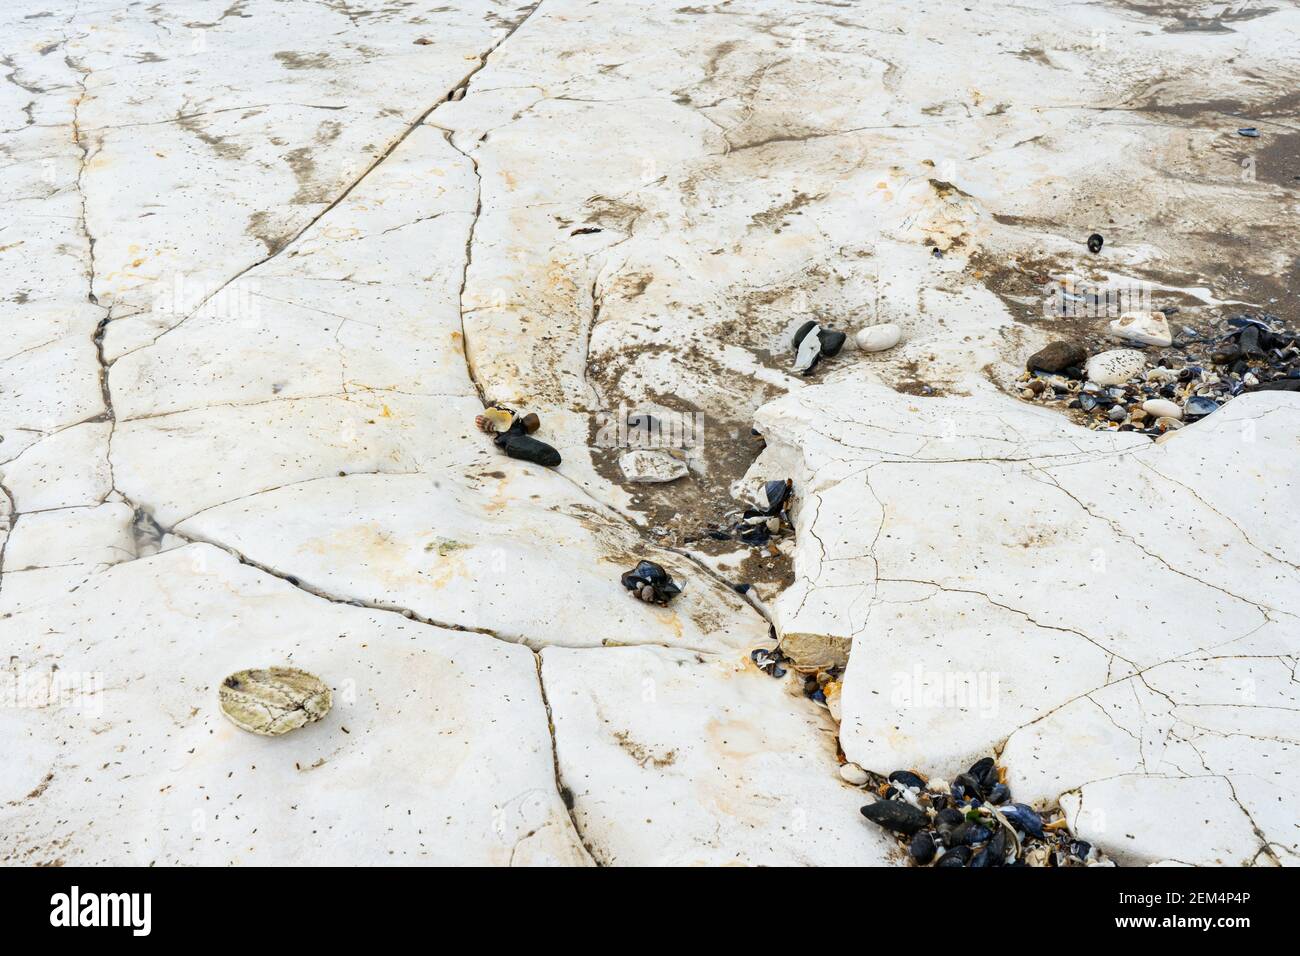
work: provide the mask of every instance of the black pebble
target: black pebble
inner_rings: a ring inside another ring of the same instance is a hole
[[[1093,253],[1099,253],[1104,243],[1104,238],[1099,234],[1095,233],[1088,236],[1087,244],[1089,251]]]

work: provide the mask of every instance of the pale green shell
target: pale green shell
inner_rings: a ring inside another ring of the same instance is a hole
[[[297,669],[282,667],[237,671],[222,682],[218,693],[221,710],[237,727],[256,734],[274,736],[286,733],[325,716],[332,704],[331,690],[318,677]]]

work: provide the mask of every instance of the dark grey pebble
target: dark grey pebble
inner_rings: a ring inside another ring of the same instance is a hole
[[[1031,356],[1026,363],[1027,370],[1031,372],[1038,370],[1050,373],[1057,373],[1068,367],[1079,366],[1087,360],[1087,351],[1082,345],[1073,341],[1061,340],[1052,342]]]

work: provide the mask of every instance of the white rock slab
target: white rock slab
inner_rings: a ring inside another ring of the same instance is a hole
[[[14,655],[5,674],[10,687],[23,687],[28,706],[0,708],[7,771],[0,803],[0,858],[9,862],[88,865],[567,864],[589,863],[556,788],[551,741],[534,656],[526,648],[318,599],[207,546],[197,544],[112,569],[61,602],[0,621],[4,644]],[[275,662],[308,668],[332,685],[335,706],[323,720],[280,738],[260,738],[235,728],[218,710],[216,687],[228,672]],[[144,639],[149,654],[122,654]],[[54,696],[49,693],[51,668],[58,666]]]
[[[1274,781],[1300,770],[1288,746],[1262,746],[1283,731],[1268,716],[1295,706],[1288,689],[1261,712],[1262,677],[1221,666],[1219,659],[1254,653],[1294,656],[1293,626],[1300,612],[1300,562],[1292,540],[1268,521],[1266,503],[1286,496],[1290,481],[1289,451],[1300,436],[1300,402],[1290,396],[1245,395],[1161,445],[1122,436],[1049,427],[1039,410],[975,385],[971,398],[914,400],[858,376],[803,391],[763,408],[758,422],[770,446],[801,449],[805,458],[796,476],[797,581],[772,607],[785,644],[852,647],[842,698],[841,743],[848,758],[878,773],[913,767],[948,775],[1004,745],[1016,797],[1043,805],[1122,774],[1161,780],[1214,776],[1227,783],[1202,799],[1163,806],[1170,831],[1200,825],[1205,803],[1251,781]],[[1217,863],[1230,846],[1235,864],[1296,851],[1290,822],[1265,811],[1278,797],[1265,789],[1255,794],[1253,822],[1264,836],[1240,839],[1238,802],[1222,800],[1223,830],[1176,854],[1157,837],[1122,850],[1133,859]],[[1108,827],[1139,835],[1155,811],[1145,799],[1132,806],[1108,800]],[[1215,715],[1214,733],[1240,736],[1251,744],[1235,754],[1203,748],[1202,709]],[[975,418],[997,427],[1003,439],[979,438]],[[1161,674],[1195,674],[1172,691]],[[1239,513],[1228,517],[1214,506],[1222,499]]]
[[[0,479],[13,497],[17,509],[23,512],[96,505],[104,500],[112,489],[112,477],[108,462],[108,442],[112,427],[109,422],[90,422],[63,429],[27,449],[22,454],[0,466]]]
[[[572,486],[548,470],[500,457],[472,482],[434,475],[361,475],[301,483],[203,512],[177,526],[178,533],[228,545],[257,562],[336,596],[406,610],[451,626],[488,629],[501,637],[535,646],[593,646],[650,643],[694,649],[745,651],[768,641],[767,624],[737,595],[679,555],[646,546],[627,526],[598,507],[571,503]],[[643,557],[662,563],[685,590],[665,608],[636,601],[618,580]]]
[[[862,791],[840,780],[835,755],[834,726],[823,710],[790,690],[790,683],[765,676],[744,657],[701,657],[676,651],[648,647],[599,650],[544,649],[541,668],[555,726],[561,780],[574,796],[573,817],[597,861],[606,865],[885,865],[903,862],[895,840],[861,819]]]

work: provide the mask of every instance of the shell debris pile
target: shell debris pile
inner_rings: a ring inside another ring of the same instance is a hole
[[[877,787],[878,800],[860,808],[865,819],[898,835],[914,865],[944,867],[1042,866],[1047,867],[1114,866],[1094,846],[1071,836],[1059,811],[1043,815],[1026,805],[1012,802],[1003,767],[998,767],[992,757],[984,757],[950,783],[906,770],[895,771]]]

